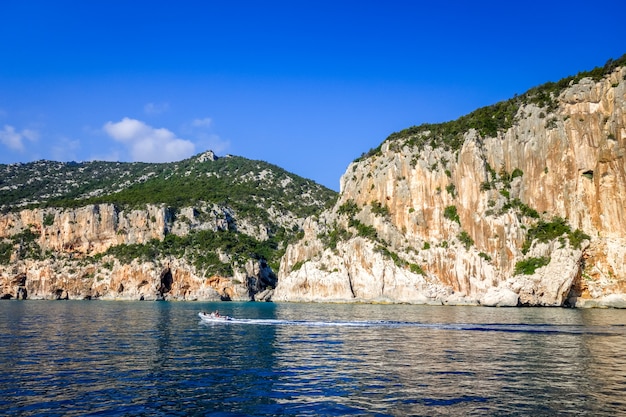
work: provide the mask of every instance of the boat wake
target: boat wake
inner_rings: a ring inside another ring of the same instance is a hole
[[[529,333],[562,334],[573,334],[578,335],[582,334],[614,336],[626,336],[626,325],[616,325],[593,326],[570,324],[532,324],[510,323],[428,323],[400,321],[319,321],[273,319],[244,319],[230,318],[226,320],[215,320],[205,319],[201,316],[201,323],[206,324],[241,325],[274,326],[328,327],[365,327],[396,328],[418,328],[449,331],[471,331],[494,332]]]

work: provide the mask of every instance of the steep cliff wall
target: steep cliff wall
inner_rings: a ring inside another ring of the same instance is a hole
[[[336,198],[336,192],[268,163],[230,155],[219,158],[210,150],[184,160],[170,163],[72,162],[37,161],[25,164],[0,165],[0,298],[54,298],[173,299],[268,299],[276,285],[274,273],[287,242],[295,236],[307,216],[320,212]]]
[[[37,241],[43,251],[55,251],[85,255],[91,255],[103,252],[110,246],[120,244],[141,244],[153,239],[162,239],[172,221],[172,213],[164,207],[151,205],[147,206],[145,210],[119,211],[113,204],[102,204],[82,207],[75,209],[43,209],[23,210],[18,212],[10,213],[0,217],[0,238],[9,238],[28,229],[33,230],[38,236]]]
[[[52,299],[83,299],[88,298],[140,300],[168,299],[173,300],[239,300],[262,299],[270,295],[262,292],[276,279],[266,262],[249,260],[235,267],[232,275],[226,276],[213,274],[183,257],[164,256],[157,253],[148,260],[138,257],[129,261],[105,252],[112,247],[142,245],[154,240],[163,241],[167,235],[185,236],[192,230],[228,231],[237,228],[248,233],[256,232],[259,239],[267,238],[267,231],[253,222],[240,218],[236,226],[233,214],[223,207],[207,204],[182,209],[177,213],[161,205],[148,205],[143,209],[123,211],[111,204],[100,204],[71,209],[52,208],[24,210],[0,216],[0,239],[2,250],[7,262],[0,266],[0,296],[7,298]],[[233,262],[228,253],[219,253],[225,263]]]
[[[334,208],[306,222],[304,239],[288,247],[282,261],[278,285],[273,299],[313,301],[346,300],[493,305],[590,306],[626,306],[626,68],[621,67],[600,79],[582,78],[544,100],[527,100],[516,107],[515,121],[490,135],[476,128],[464,131],[459,147],[441,141],[452,134],[445,132],[438,137],[424,129],[388,138],[378,150],[350,165],[341,180],[341,194]]]

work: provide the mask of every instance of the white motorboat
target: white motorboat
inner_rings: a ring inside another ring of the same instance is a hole
[[[209,322],[218,322],[229,321],[233,319],[229,316],[224,316],[214,312],[209,313],[205,312],[202,312],[198,313],[199,317],[204,321]]]

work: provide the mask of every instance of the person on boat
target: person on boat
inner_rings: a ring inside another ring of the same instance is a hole
[[[219,312],[217,309],[213,314],[214,317],[221,317]]]

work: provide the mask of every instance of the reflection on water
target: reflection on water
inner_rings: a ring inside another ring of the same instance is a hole
[[[0,413],[14,415],[366,415],[614,415],[626,413],[626,330],[623,311],[615,310],[501,309],[449,307],[245,303],[79,302],[8,301],[0,303]],[[197,318],[197,311],[219,308],[225,314],[246,320],[206,325]]]

